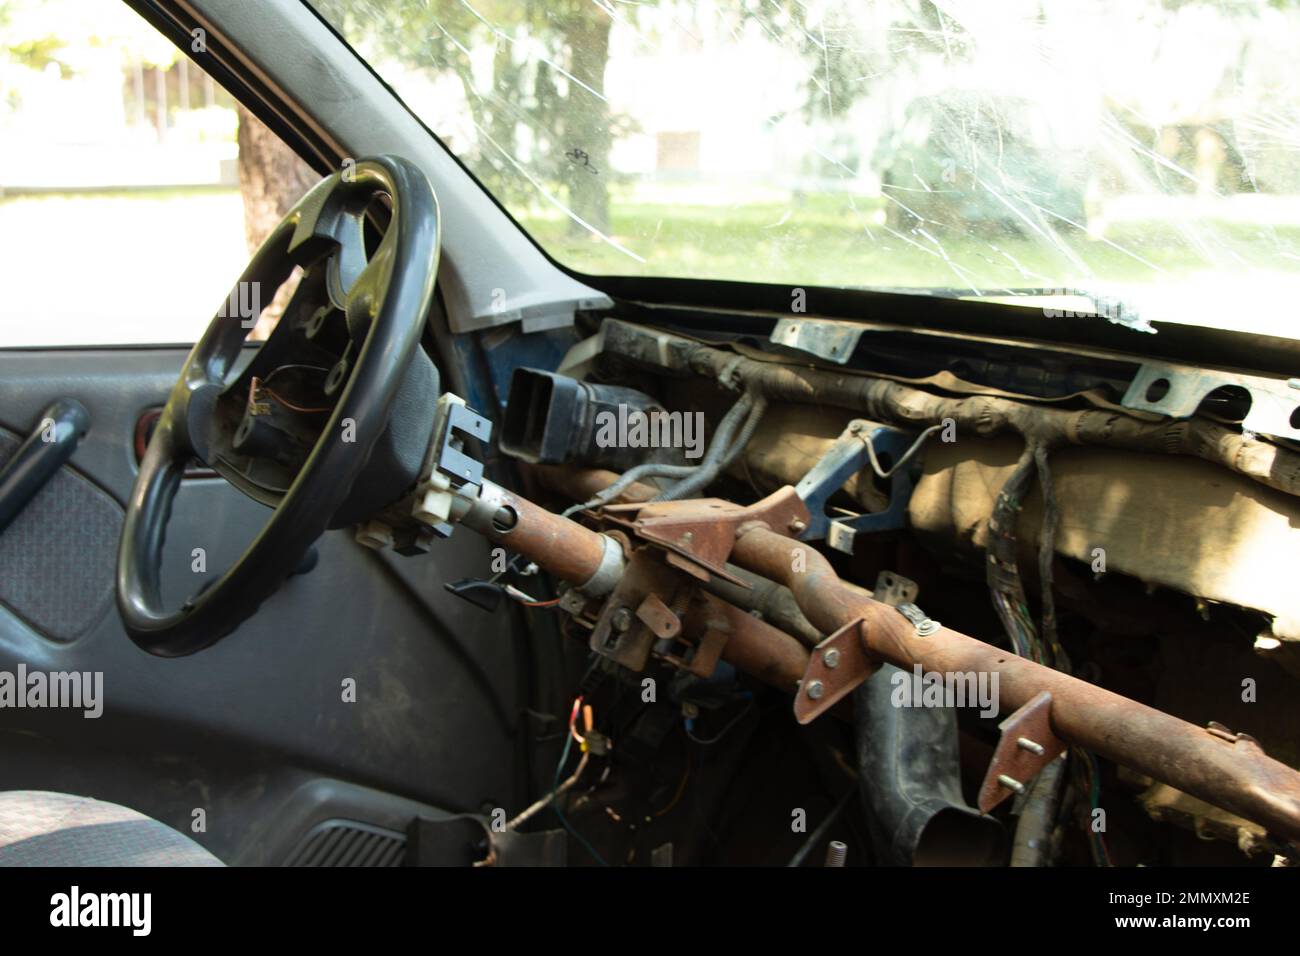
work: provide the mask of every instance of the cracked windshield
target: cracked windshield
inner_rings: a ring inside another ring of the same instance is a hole
[[[1050,316],[1089,310],[1144,331],[1153,319],[1293,336],[1290,311],[1300,284],[1300,5],[1277,1],[1206,3],[1175,0],[866,3],[861,0],[553,0],[315,0],[314,5],[555,259],[578,272],[921,290],[947,295],[1013,298]]]

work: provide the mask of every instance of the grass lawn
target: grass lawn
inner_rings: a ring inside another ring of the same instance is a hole
[[[1284,229],[1212,222],[1180,228],[1145,222],[1114,225],[1100,241],[1078,231],[1057,233],[1061,246],[1041,235],[960,224],[891,230],[885,226],[881,200],[850,200],[835,196],[817,196],[796,204],[774,202],[733,207],[692,207],[613,201],[611,239],[646,261],[642,262],[591,235],[576,235],[560,212],[539,211],[521,222],[559,260],[581,272],[733,279],[798,285],[975,288],[1093,286],[1100,280],[1112,283],[1148,283],[1224,267],[1238,257],[1257,264],[1268,256],[1270,267],[1300,274],[1300,224]]]
[[[698,194],[687,201],[669,196],[613,197],[611,239],[624,248],[572,230],[559,209],[536,210],[521,222],[558,260],[579,272],[747,280],[799,286],[932,287],[997,291],[1007,288],[1098,288],[1123,294],[1155,290],[1174,304],[1173,314],[1162,318],[1300,336],[1291,308],[1300,293],[1300,228],[1197,221],[1178,224],[1131,220],[1110,226],[1103,241],[1076,230],[1054,242],[1039,236],[965,226],[887,229],[880,200],[818,194],[791,202],[772,197],[731,204]],[[194,341],[246,264],[242,202],[236,190],[170,190],[0,198],[0,252],[5,294],[0,299],[0,345],[73,344]]]

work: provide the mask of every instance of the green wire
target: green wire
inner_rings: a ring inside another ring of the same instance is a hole
[[[560,802],[563,796],[557,792],[560,786],[563,769],[571,751],[571,747],[574,739],[572,733],[567,733],[565,746],[555,772],[552,791],[552,807],[565,830],[578,841],[601,867],[609,865],[588,841],[571,826],[560,807]]]

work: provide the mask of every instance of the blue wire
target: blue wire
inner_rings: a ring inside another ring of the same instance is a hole
[[[609,865],[588,841],[571,826],[560,807],[560,802],[564,795],[557,794],[560,785],[563,769],[570,753],[572,744],[574,739],[572,733],[568,733],[563,751],[555,772],[552,791],[553,797],[551,806],[565,830],[580,843],[593,858],[602,866]]]

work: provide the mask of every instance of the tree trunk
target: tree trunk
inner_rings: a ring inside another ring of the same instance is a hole
[[[246,241],[251,256],[284,216],[319,177],[268,128],[242,105],[238,105],[238,171],[244,210]],[[254,340],[265,340],[281,315],[298,282],[292,278],[282,285],[264,309],[249,337]]]
[[[238,118],[238,170],[244,209],[246,238],[251,255],[299,198],[320,178],[268,128],[241,104],[237,108]]]

